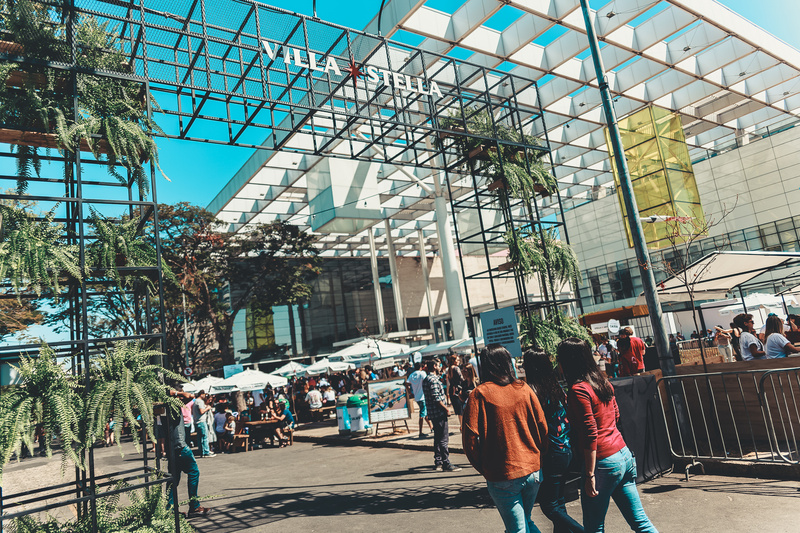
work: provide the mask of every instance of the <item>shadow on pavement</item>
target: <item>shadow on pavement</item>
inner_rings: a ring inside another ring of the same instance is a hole
[[[408,512],[421,512],[432,510],[494,508],[493,503],[484,485],[456,483],[437,487],[357,490],[330,492],[305,490],[275,493],[247,499],[221,506],[215,506],[213,500],[207,504],[214,509],[206,519],[193,520],[192,524],[198,532],[232,532],[265,525],[289,518],[302,517],[322,517],[336,515],[378,515]]]

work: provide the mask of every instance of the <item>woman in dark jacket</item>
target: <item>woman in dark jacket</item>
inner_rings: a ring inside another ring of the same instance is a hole
[[[542,460],[542,480],[539,491],[538,499],[542,511],[548,519],[553,522],[555,533],[584,533],[584,528],[567,514],[564,495],[565,478],[573,455],[570,440],[570,427],[566,412],[566,396],[559,382],[557,373],[549,356],[544,351],[528,349],[523,355],[524,366],[527,384],[533,389],[544,411],[548,428],[549,448]]]

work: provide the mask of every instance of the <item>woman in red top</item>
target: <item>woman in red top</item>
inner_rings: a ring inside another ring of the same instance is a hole
[[[616,425],[619,415],[612,385],[599,370],[594,360],[590,346],[586,342],[576,338],[568,338],[558,346],[558,362],[569,386],[568,401],[568,412],[572,428],[578,439],[578,447],[583,450],[585,460],[584,489],[581,494],[584,528],[587,533],[604,531],[604,519],[612,497],[633,531],[651,533],[657,531],[644,512],[635,484],[636,474],[636,465]]]

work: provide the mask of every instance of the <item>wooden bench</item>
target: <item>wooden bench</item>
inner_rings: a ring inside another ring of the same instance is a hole
[[[320,420],[324,419],[328,415],[332,414],[335,418],[335,412],[336,406],[334,405],[332,406],[326,406],[319,408],[311,408],[310,411],[313,420]]]

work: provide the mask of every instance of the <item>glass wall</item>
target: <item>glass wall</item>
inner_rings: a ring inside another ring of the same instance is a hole
[[[655,215],[671,217],[689,217],[684,221],[676,221],[670,224],[644,224],[643,231],[648,248],[657,249],[669,246],[669,233],[675,231],[695,235],[698,228],[704,228],[704,216],[680,117],[677,113],[652,106],[619,120],[619,127],[633,190],[640,216],[645,217]],[[606,131],[607,143],[615,182],[629,244],[632,248],[633,243],[620,187],[620,181],[607,127]]]
[[[371,267],[369,258],[338,258],[322,260],[322,274],[313,282],[312,297],[302,305],[273,307],[271,313],[253,313],[248,309],[246,324],[247,348],[252,354],[252,361],[257,362],[277,357],[311,355],[321,352],[336,351],[332,348],[333,343],[366,335],[376,335],[381,332],[373,288]],[[388,259],[378,259],[378,269],[383,307],[385,332],[393,332],[406,327],[398,328]]]

